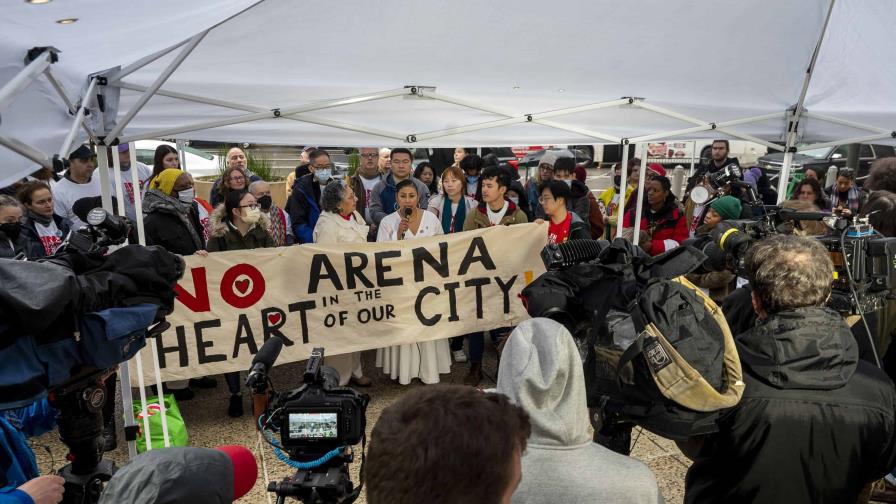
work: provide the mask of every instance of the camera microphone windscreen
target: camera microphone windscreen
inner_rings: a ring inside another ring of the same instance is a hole
[[[91,210],[102,207],[102,199],[99,195],[95,197],[87,197],[76,200],[72,206],[72,211],[78,219],[85,223],[88,221],[87,217]],[[117,200],[113,195],[112,200],[112,212],[117,211]]]
[[[604,249],[610,244],[603,240],[573,239],[560,244],[551,244],[545,247],[541,252],[541,256],[547,270],[554,270],[563,268],[597,259],[603,249]]]
[[[254,368],[256,364],[263,364],[266,370],[271,369],[276,361],[283,346],[283,340],[279,337],[273,336],[265,342],[253,359],[252,363]]]
[[[237,445],[225,445],[214,448],[224,453],[229,457],[233,466],[233,499],[236,500],[247,494],[251,490],[255,484],[258,476],[258,470],[255,458],[251,451],[245,447]]]

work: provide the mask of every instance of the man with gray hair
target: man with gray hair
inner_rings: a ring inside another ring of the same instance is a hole
[[[777,234],[753,245],[747,254],[746,265],[752,290],[752,303],[759,320],[753,328],[736,338],[746,388],[740,403],[720,417],[716,433],[679,445],[694,462],[686,477],[685,503],[712,502],[741,503],[753,502],[778,503],[855,502],[864,488],[896,466],[896,389],[884,372],[859,358],[857,344],[842,316],[825,306],[831,292],[833,266],[827,250],[813,238]]]
[[[379,153],[377,148],[373,147],[363,147],[359,149],[360,163],[356,174],[350,178],[350,184],[358,201],[358,210],[364,217],[367,223],[373,222],[370,210],[371,195],[374,187],[385,177],[378,171],[378,165]]]

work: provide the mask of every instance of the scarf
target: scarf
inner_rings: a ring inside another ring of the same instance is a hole
[[[45,227],[50,225],[53,221],[53,217],[52,215],[48,217],[46,216],[40,215],[30,210],[28,212],[28,218],[40,224]]]
[[[855,216],[858,212],[860,204],[859,190],[854,184],[848,191],[847,200],[845,203],[840,200],[840,193],[835,186],[831,192],[831,208],[848,207]]]
[[[458,207],[456,212],[453,216],[451,211],[452,201],[447,195],[444,195],[441,216],[443,232],[447,234],[462,230],[466,215],[466,203],[463,194],[458,202]]]
[[[156,211],[166,212],[177,217],[186,228],[196,249],[200,250],[204,248],[204,243],[197,230],[191,222],[192,203],[185,203],[166,194],[157,189],[149,189],[144,197],[143,206],[143,211],[145,215]]]
[[[268,213],[270,220],[270,226],[268,230],[276,246],[286,246],[286,225],[285,218],[283,218],[281,211],[276,205],[272,204]]]

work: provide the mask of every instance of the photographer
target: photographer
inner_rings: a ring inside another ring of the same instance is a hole
[[[826,188],[824,191],[827,197],[830,202],[830,206],[833,212],[847,218],[858,215],[862,206],[867,198],[867,194],[855,185],[855,170],[848,168],[841,168],[838,172],[837,178],[835,184]]]
[[[731,291],[737,275],[727,270],[702,273],[690,273],[685,277],[698,287],[707,290],[709,295],[717,304],[721,304]],[[704,220],[704,224],[697,229],[697,238],[706,237],[721,221],[736,219],[741,215],[741,202],[733,196],[724,196],[712,202]]]
[[[782,503],[853,502],[866,485],[887,473],[896,464],[896,390],[882,371],[859,359],[857,343],[840,315],[824,306],[830,295],[833,266],[826,249],[814,239],[776,234],[752,246],[745,261],[752,290],[752,303],[760,322],[737,340],[746,388],[740,403],[718,419],[718,432],[679,446],[694,462],[686,478],[685,502],[745,502]]]

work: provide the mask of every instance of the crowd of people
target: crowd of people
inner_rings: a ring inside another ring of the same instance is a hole
[[[439,170],[427,162],[416,165],[410,149],[360,148],[358,171],[349,177],[337,172],[326,149],[306,148],[291,180],[284,209],[273,203],[270,185],[248,170],[246,152],[233,147],[208,201],[196,196],[191,175],[179,167],[176,149],[163,144],[156,150],[153,167],[131,162],[126,144],[118,147],[124,185],[112,194],[129,217],[137,218],[135,192],[141,194],[146,243],[183,255],[307,244],[354,244],[404,240],[528,222],[543,222],[548,243],[615,237],[620,224],[623,235],[653,257],[680,246],[688,239],[707,235],[723,221],[754,216],[753,195],[766,202],[778,200],[766,173],[759,166],[743,170],[742,184],[718,189],[707,186],[707,176],[735,163],[725,140],[713,142],[711,159],[690,178],[680,201],[662,165],[647,164],[639,235],[635,236],[640,159],[615,169],[614,184],[595,198],[570,153],[550,149],[539,159],[535,177],[521,182],[517,170],[464,148],[455,149],[453,164]],[[746,390],[740,403],[719,418],[717,432],[678,443],[693,462],[685,483],[685,502],[854,502],[896,465],[896,391],[891,380],[896,364],[896,348],[889,344],[896,329],[896,310],[888,305],[875,319],[883,371],[863,360],[855,334],[840,315],[824,306],[831,293],[832,262],[825,249],[807,236],[826,232],[807,223],[751,246],[744,279],[731,270],[687,276],[722,307],[738,343]],[[376,367],[403,386],[416,379],[430,386],[414,388],[384,410],[372,433],[365,477],[368,503],[461,502],[664,502],[655,477],[644,464],[593,442],[581,356],[571,333],[558,322],[534,318],[517,326],[377,350]],[[45,173],[0,190],[0,257],[42,257],[53,254],[69,231],[85,226],[76,201],[100,197],[101,189],[91,150],[82,145],[69,155],[69,169],[58,182]],[[835,184],[823,188],[818,173],[806,169],[783,205],[794,209],[825,211],[844,217],[867,215],[880,234],[896,237],[896,157],[878,161],[861,189],[852,170],[839,169]],[[340,385],[371,386],[358,353],[326,357],[340,373]],[[495,391],[479,391],[486,337],[497,347],[500,363]],[[19,491],[34,498],[33,467],[19,468],[0,495]],[[209,377],[165,385],[178,399],[188,400],[197,388],[215,387],[217,381]],[[229,416],[244,415],[239,373],[227,373]],[[462,386],[437,385],[453,362],[469,367]],[[11,433],[31,413],[16,411],[0,417],[0,427]],[[703,206],[687,196],[698,184],[720,193]],[[115,449],[114,431],[106,436],[106,449]],[[132,169],[140,187],[132,186]]]

